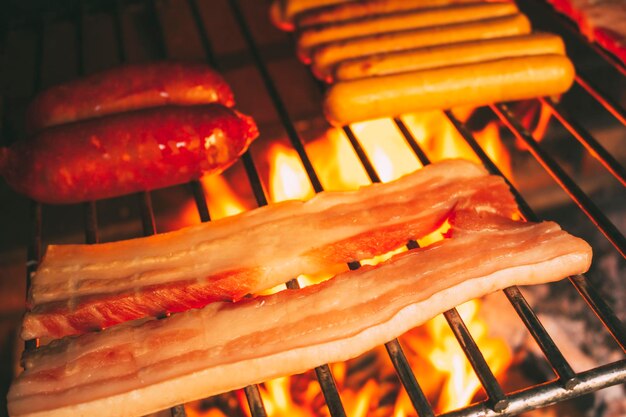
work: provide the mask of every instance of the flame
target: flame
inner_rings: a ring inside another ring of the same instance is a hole
[[[214,174],[201,177],[200,181],[203,188],[208,208],[212,220],[237,214],[251,208],[247,206],[241,198],[235,193],[223,174],[217,175]],[[196,203],[193,198],[189,198],[182,206],[181,211],[174,220],[172,225],[166,225],[160,231],[169,230],[176,230],[188,226],[200,223],[200,217]]]
[[[325,190],[353,190],[370,183],[366,173],[362,165],[359,161],[343,130],[338,128],[332,128],[325,132],[325,134],[315,140],[310,142],[306,145],[306,149],[318,176]]]
[[[223,175],[206,175],[201,178],[201,182],[205,191],[209,211],[212,219],[218,219],[240,213],[246,210],[244,203],[236,196],[229,184],[226,180]]]
[[[532,132],[533,137],[540,141],[544,138],[550,121],[552,116],[552,112],[548,106],[541,101],[538,120]]]
[[[444,319],[442,315],[410,331],[400,338],[413,369],[420,370],[420,385],[438,413],[446,412],[469,404],[476,398],[481,386],[462,350]],[[356,417],[379,416],[409,417],[416,414],[406,392],[401,386],[383,348],[378,348],[352,360],[330,365],[347,414]],[[325,190],[354,190],[370,181],[342,129],[329,129],[323,136],[306,144],[306,150]],[[351,126],[361,145],[382,181],[387,182],[420,168],[421,165],[390,118],[355,124]],[[259,388],[268,416],[318,417],[328,415],[322,393],[313,371],[302,374],[265,381]],[[434,161],[446,158],[462,158],[481,162],[441,111],[403,116],[403,120],[430,159]],[[268,149],[269,170],[267,183],[271,201],[282,201],[288,199],[309,199],[314,193],[311,183],[296,152],[287,146],[275,144]],[[457,307],[495,376],[505,370],[511,361],[511,353],[504,341],[489,336],[486,325],[479,315],[480,301],[474,300]],[[491,123],[474,135],[488,155],[496,161],[505,174],[510,174],[510,159],[506,148],[500,140],[498,124]],[[243,210],[224,178],[204,181],[209,196],[213,191],[231,201],[220,209],[226,215]],[[302,287],[328,279],[348,267],[342,264],[337,271],[328,271],[318,276],[302,275],[296,278]],[[442,239],[450,226],[446,221],[438,230],[418,241],[420,246],[427,246]],[[373,265],[407,249],[405,247],[361,262]],[[243,392],[239,390],[235,394],[244,415],[250,415]],[[223,416],[219,410],[212,414],[187,412],[191,416]],[[267,292],[276,292],[286,288],[282,285]],[[466,116],[473,110],[467,109]]]
[[[447,412],[469,404],[481,387],[480,383],[460,346],[449,327],[443,315],[439,315],[425,324],[422,329],[417,329],[402,337],[402,341],[414,355],[409,357],[412,363],[423,361],[423,358],[428,358],[428,365],[432,366],[442,377],[442,383],[439,389],[439,395],[435,407],[438,412]],[[480,300],[473,300],[456,307],[483,354],[487,363],[496,377],[509,366],[512,360],[512,354],[505,342],[501,339],[490,337],[485,323],[478,315],[480,304]]]
[[[269,174],[270,180],[270,199],[274,202],[296,199],[306,200],[313,196],[314,193],[306,172],[295,151],[278,143],[271,146],[268,155],[270,162]]]
[[[411,114],[403,116],[403,120],[409,129],[413,134],[418,143],[427,154],[431,160],[435,161],[448,158],[461,158],[470,160],[479,163],[480,161],[458,132],[442,112],[424,112],[426,113]]]
[[[356,123],[350,126],[374,166],[382,182],[387,182],[398,178],[412,172],[421,167],[417,158],[408,148],[406,142],[396,127],[391,119],[379,119]]]
[[[510,179],[513,179],[510,154],[501,139],[499,131],[499,125],[495,120],[486,126],[482,131],[474,133],[475,138],[482,148],[492,161],[494,161],[505,176]]]

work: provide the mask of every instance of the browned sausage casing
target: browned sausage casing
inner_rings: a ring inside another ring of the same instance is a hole
[[[50,128],[26,139],[15,142],[10,148],[0,148],[0,171],[9,185],[19,192],[38,201],[55,204],[73,203],[106,198],[183,183],[199,177],[205,173],[220,172],[232,164],[245,150],[258,133],[256,126],[251,119],[219,104],[182,107],[175,106],[147,109]]]
[[[129,65],[114,68],[49,88],[37,95],[27,110],[27,132],[33,133],[47,127],[70,122],[138,109],[172,104],[183,105],[204,104],[217,102],[229,107],[234,106],[234,96],[229,86],[218,72],[204,64],[173,62],[158,62],[154,63]]]

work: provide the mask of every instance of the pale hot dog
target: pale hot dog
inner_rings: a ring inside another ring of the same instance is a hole
[[[554,34],[544,33],[536,33],[527,35],[472,41],[427,47],[394,53],[380,54],[345,61],[337,65],[334,76],[326,81],[344,81],[374,76],[387,75],[433,68],[492,60],[509,57],[549,54],[566,54],[562,39]]]
[[[395,0],[374,0],[365,2],[350,2],[308,10],[295,16],[294,21],[296,27],[300,29],[319,24],[346,21],[372,15],[393,13],[406,10],[427,8],[452,4],[471,3],[477,0],[405,0],[401,1]]]
[[[514,3],[491,3],[479,2],[459,5],[453,5],[419,10],[405,11],[399,13],[367,17],[351,21],[320,25],[308,28],[299,33],[297,44],[298,54],[304,62],[310,60],[310,51],[316,46],[325,43],[362,37],[382,33],[388,33],[400,31],[483,19],[515,14],[518,10]]]
[[[400,115],[404,113],[438,109],[446,109],[461,105],[483,105],[495,102],[517,100],[562,93],[570,87],[574,78],[574,68],[567,57],[560,55],[540,55],[536,56],[508,58],[492,61],[397,74],[336,83],[327,90],[324,103],[324,109],[327,119],[334,125],[339,126],[370,119]]]
[[[322,45],[314,49],[312,56],[312,70],[317,77],[324,79],[332,73],[333,67],[342,61],[374,54],[408,50],[428,46],[459,42],[470,40],[486,39],[530,33],[531,29],[530,21],[522,14],[518,13],[513,15],[475,21],[403,31],[386,34],[380,34],[352,40],[344,40]]]
[[[293,20],[294,16],[304,11],[330,5],[349,2],[355,0],[274,0],[270,7],[270,19],[275,26],[282,30],[291,31],[294,29]]]

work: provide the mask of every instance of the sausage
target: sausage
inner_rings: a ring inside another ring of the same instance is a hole
[[[378,14],[386,14],[408,10],[442,6],[452,4],[471,3],[477,0],[405,0],[401,1],[395,0],[374,0],[363,2],[349,2],[305,11],[295,16],[294,21],[296,28],[301,29],[320,24],[338,22],[355,19]]]
[[[518,10],[516,4],[509,2],[492,3],[480,2],[475,3],[447,6],[427,9],[407,11],[393,14],[368,17],[351,21],[319,25],[302,30],[299,34],[297,42],[298,56],[305,62],[310,61],[310,52],[313,47],[325,43],[377,34],[457,23],[515,14]]]
[[[325,79],[332,74],[333,67],[342,61],[354,58],[380,53],[399,51],[428,46],[459,42],[470,40],[486,39],[530,33],[532,25],[521,12],[513,15],[476,21],[445,25],[371,36],[350,40],[344,40],[321,45],[313,50],[311,69],[318,78]]]
[[[33,136],[15,142],[8,148],[0,148],[0,172],[11,187],[37,201],[54,204],[74,203],[111,197],[183,183],[199,177],[205,173],[220,172],[232,164],[259,133],[252,119],[219,104],[184,107],[176,106],[146,109],[49,128]]]
[[[569,59],[561,55],[539,55],[527,57],[516,57],[478,63],[424,70],[336,83],[328,89],[324,101],[324,111],[331,124],[339,126],[370,119],[400,115],[404,113],[449,108],[462,105],[483,105],[495,102],[517,100],[562,93],[570,87],[574,79],[574,69]]]
[[[60,85],[54,86],[40,93],[33,101],[27,110],[27,131],[31,134],[46,127],[116,113],[150,107],[162,106],[170,104],[186,105],[218,102],[231,108],[234,104],[233,92],[220,74],[210,67],[203,64],[172,62],[157,62],[153,63],[120,66]]]
[[[562,39],[558,36],[547,33],[534,34],[457,43],[427,47],[394,53],[374,55],[341,62],[335,69],[333,80],[338,81],[344,81],[374,76],[386,75],[446,66],[485,61],[509,57],[548,54],[565,54],[565,49]]]
[[[284,31],[293,31],[294,27],[293,20],[296,15],[307,10],[316,9],[316,8],[330,5],[355,1],[356,0],[274,0],[270,7],[270,19],[275,26]]]

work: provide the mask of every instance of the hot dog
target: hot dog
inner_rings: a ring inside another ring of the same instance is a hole
[[[345,61],[337,65],[333,79],[337,81],[344,81],[374,76],[386,75],[461,64],[485,61],[509,57],[548,54],[557,54],[562,55],[566,52],[562,39],[555,35],[547,33],[534,34],[457,43],[422,48],[394,53],[374,55]]]
[[[356,0],[274,0],[270,7],[270,19],[275,26],[284,31],[291,31],[294,29],[293,20],[295,15],[304,11],[330,5],[341,3],[350,2]]]
[[[207,65],[200,64],[169,62],[129,65],[114,68],[63,84],[52,87],[40,93],[33,101],[27,111],[27,129],[31,134],[46,127],[100,116],[143,108],[175,104],[186,105],[218,102],[229,107],[234,105],[233,93],[220,74]]]
[[[561,55],[537,55],[539,56],[509,58],[492,61],[397,74],[336,83],[329,88],[325,97],[324,108],[327,119],[334,125],[343,125],[359,121],[389,116],[394,116],[409,112],[449,108],[461,105],[481,105],[499,101],[515,100],[562,93],[570,87],[574,78],[574,69],[568,58]]]
[[[37,201],[55,204],[73,203],[111,197],[183,183],[207,173],[222,171],[234,162],[258,134],[256,126],[251,119],[219,104],[211,104],[202,106],[154,108],[79,122],[47,129],[38,134],[14,143],[8,148],[0,148],[0,172],[11,187]]]
[[[319,25],[305,29],[299,33],[297,44],[299,58],[306,62],[310,60],[310,52],[313,47],[325,43],[383,33],[388,33],[425,27],[443,25],[461,22],[465,22],[514,14],[518,11],[514,3],[505,2],[495,3],[478,2],[472,3],[401,12],[393,14],[368,17],[351,21]]]
[[[355,19],[371,15],[392,13],[406,10],[417,9],[440,6],[451,4],[471,3],[477,0],[405,0],[401,1],[395,0],[374,0],[363,2],[351,2],[333,5],[305,11],[295,16],[294,20],[296,28],[301,29],[311,26],[327,23],[338,22]]]
[[[486,39],[530,33],[531,27],[527,18],[519,13],[513,15],[469,22],[423,28],[386,34],[381,34],[350,40],[344,40],[321,45],[314,49],[312,56],[312,70],[317,77],[323,79],[332,74],[333,67],[342,61],[374,54],[412,49],[427,46],[482,39]]]

